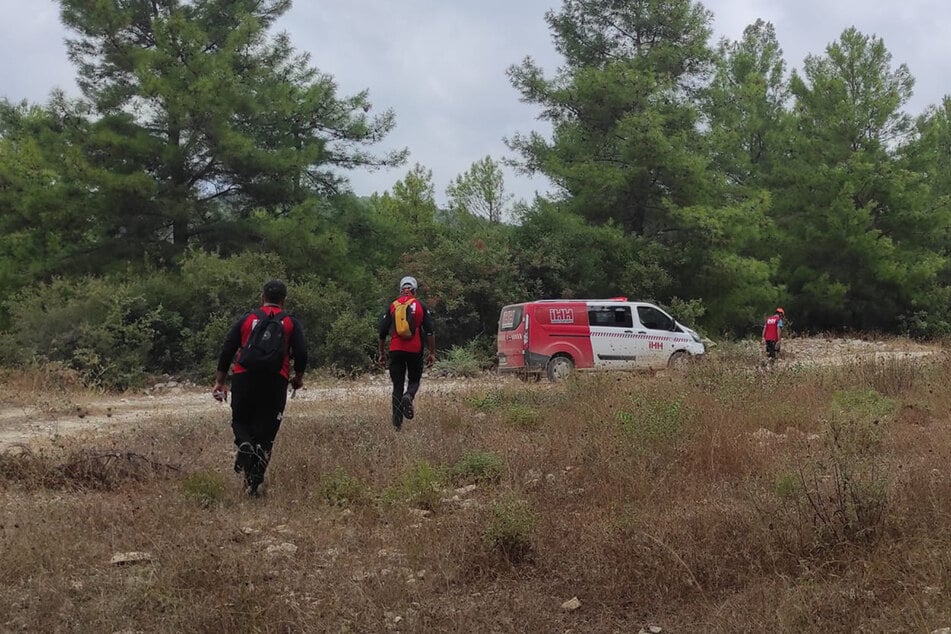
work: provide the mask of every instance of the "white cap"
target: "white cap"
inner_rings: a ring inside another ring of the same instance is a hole
[[[418,284],[416,278],[409,276],[404,276],[400,281],[399,287],[401,291],[408,287],[414,292],[418,289]]]

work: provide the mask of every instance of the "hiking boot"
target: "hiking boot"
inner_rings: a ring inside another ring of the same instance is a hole
[[[264,492],[265,488],[263,471],[262,473],[259,469],[250,469],[245,472],[244,485],[244,492],[250,497],[260,497]]]
[[[254,447],[248,442],[242,442],[239,446],[236,452],[234,467],[234,471],[237,473],[244,473],[250,465],[255,453]]]
[[[403,395],[401,403],[401,407],[403,415],[406,419],[413,419],[414,417],[413,397],[408,393]]]

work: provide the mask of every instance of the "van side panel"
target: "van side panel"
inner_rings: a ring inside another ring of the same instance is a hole
[[[550,358],[559,354],[569,355],[577,368],[590,368],[594,367],[590,329],[588,323],[587,306],[585,302],[549,302],[541,301],[528,304],[526,312],[530,315],[527,357],[531,366],[537,369],[543,369]]]

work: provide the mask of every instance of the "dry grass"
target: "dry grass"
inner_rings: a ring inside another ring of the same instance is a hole
[[[417,416],[397,435],[388,424],[387,399],[361,399],[340,407],[293,400],[276,446],[265,498],[246,500],[230,470],[232,449],[226,410],[114,438],[108,447],[85,445],[6,453],[0,459],[0,631],[414,632],[634,632],[653,623],[668,632],[932,631],[951,622],[951,364],[875,363],[759,374],[740,356],[706,361],[679,375],[586,375],[561,385],[508,383],[498,387],[477,386],[444,397],[421,393]],[[115,552],[149,552],[150,561],[120,566],[109,563]],[[577,595],[582,607],[571,612],[559,606]]]

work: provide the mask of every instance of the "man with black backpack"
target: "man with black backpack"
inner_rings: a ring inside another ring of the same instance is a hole
[[[378,360],[381,365],[386,363],[385,341],[390,336],[389,357],[389,373],[393,384],[392,397],[392,424],[398,432],[401,428],[404,417],[411,420],[414,416],[414,399],[420,386],[423,368],[423,337],[425,336],[428,349],[426,364],[431,366],[435,361],[435,341],[432,312],[416,296],[418,284],[414,277],[406,276],[400,282],[400,296],[392,302],[380,320]]]
[[[225,383],[229,368],[234,361],[232,377],[232,428],[237,449],[234,470],[243,475],[247,494],[257,495],[270,459],[274,441],[280,426],[286,403],[288,383],[296,390],[302,387],[307,361],[307,352],[302,327],[296,319],[282,312],[288,289],[281,280],[270,280],[263,288],[260,308],[247,313],[235,322],[226,336],[218,362],[213,395],[216,400],[227,401],[228,389]],[[292,357],[294,374],[290,376]]]

